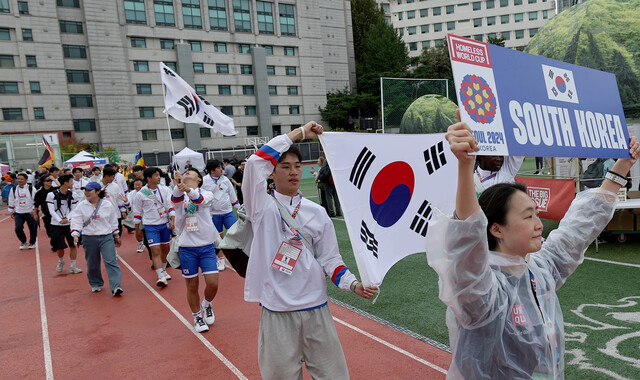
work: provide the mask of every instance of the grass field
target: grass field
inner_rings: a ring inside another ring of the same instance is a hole
[[[565,318],[566,340],[566,379],[640,379],[640,268],[586,260],[558,292]],[[437,275],[428,265],[424,252],[407,257],[396,264],[387,274],[381,287],[381,294],[375,304],[339,290],[329,283],[328,290],[330,296],[430,339],[448,345],[448,331],[445,324],[445,307],[438,297]],[[640,264],[640,236],[630,235],[626,244],[619,244],[613,239],[599,247],[599,253],[595,253],[595,245],[591,245],[586,256],[625,263]],[[333,219],[344,262],[357,274],[357,269],[344,221]],[[317,201],[317,191],[312,179],[304,179],[301,188],[303,194],[313,200]],[[521,172],[530,172],[536,167],[533,158],[528,158],[523,165]],[[545,236],[559,224],[554,221],[544,220]],[[601,306],[583,306],[589,304]]]

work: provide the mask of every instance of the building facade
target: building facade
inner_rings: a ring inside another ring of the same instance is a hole
[[[100,149],[113,148],[123,151],[166,152],[171,150],[169,135],[173,137],[176,152],[186,146],[200,150],[244,146],[247,137],[271,136],[286,132],[310,120],[320,120],[319,107],[326,105],[326,92],[355,87],[355,69],[349,0],[273,0],[269,1],[247,0],[0,0],[0,101],[3,114],[0,133],[58,133],[61,141],[70,138],[98,144]],[[198,125],[186,125],[163,115],[164,97],[159,71],[161,61],[174,69],[211,103],[234,119],[238,136],[224,137]]]

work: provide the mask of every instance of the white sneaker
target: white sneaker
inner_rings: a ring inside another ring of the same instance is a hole
[[[201,304],[201,309],[204,317],[204,321],[207,325],[211,325],[215,322],[215,318],[214,314],[212,310],[212,306],[205,307],[204,304]]]
[[[217,267],[218,271],[221,271],[225,269],[225,259],[222,257],[217,259]]]
[[[206,324],[201,316],[199,316],[194,318],[194,327],[197,332],[205,332],[209,330],[209,328],[207,324]]]
[[[136,252],[139,253],[143,252],[145,247],[143,242],[139,242]]]
[[[168,284],[168,283],[165,277],[163,276],[160,277],[159,276],[156,282],[156,286],[163,288],[167,286]]]
[[[173,278],[165,271],[167,270],[163,270],[162,272],[162,276],[167,280],[171,280]]]
[[[58,273],[62,273],[65,262],[63,259],[61,260],[59,260],[57,265],[56,270]]]
[[[26,250],[28,246],[29,245],[25,242],[26,243],[22,243],[19,248],[21,250]]]
[[[83,272],[82,269],[75,267],[77,266],[72,266],[71,268],[70,266],[69,273],[74,274],[82,273]]]
[[[36,248],[36,244],[34,243],[35,244],[30,244],[28,247],[28,249],[34,249]]]
[[[100,292],[102,290],[101,288],[96,286],[97,287],[92,287],[91,291],[94,293]]]

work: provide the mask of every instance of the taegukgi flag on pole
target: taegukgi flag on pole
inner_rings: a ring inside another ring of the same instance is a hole
[[[457,161],[451,152],[443,133],[414,135],[402,134],[375,134],[324,132],[320,137],[337,190],[360,275],[365,286],[380,285],[387,271],[397,262],[406,256],[426,250],[426,236],[431,216],[435,209],[451,215],[454,211],[457,182]]]
[[[196,93],[192,87],[172,70],[160,61],[160,68],[161,78],[166,88],[165,101],[165,112],[177,120],[187,123],[196,123],[212,129],[226,136],[231,136],[237,134],[234,124],[233,119],[223,113],[213,106],[204,98]]]

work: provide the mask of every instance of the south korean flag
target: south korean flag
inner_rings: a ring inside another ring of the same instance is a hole
[[[394,134],[374,134],[325,132],[320,137],[334,179],[357,264],[365,286],[380,285],[389,269],[405,256],[426,251],[426,237],[430,220],[435,210],[451,215],[454,211],[457,182],[457,161],[451,152],[443,134],[424,134],[416,135]]]
[[[575,83],[572,71],[560,68],[545,65],[541,65],[547,91],[548,99],[578,104],[579,102]]]

